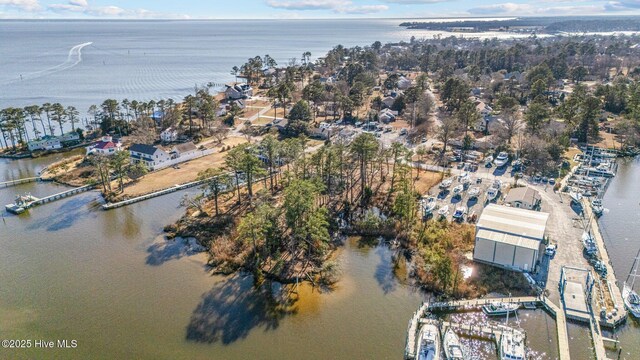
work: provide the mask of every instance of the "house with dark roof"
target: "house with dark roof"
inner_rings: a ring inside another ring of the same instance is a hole
[[[152,170],[162,164],[166,162],[171,160],[170,154],[158,147],[152,145],[142,144],[134,144],[129,147],[130,157],[132,163],[141,163],[145,165],[148,169]]]
[[[245,99],[249,97],[253,96],[253,91],[252,87],[247,84],[236,84],[234,85],[225,85],[225,96],[229,99],[234,100]]]

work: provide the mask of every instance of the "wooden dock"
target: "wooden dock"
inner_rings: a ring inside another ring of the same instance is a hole
[[[0,188],[6,188],[32,182],[43,181],[40,177],[28,177],[30,178],[25,178],[12,180],[8,181],[0,182]]]
[[[605,265],[607,269],[607,274],[605,280],[606,285],[605,289],[609,291],[610,297],[613,302],[614,306],[610,314],[605,317],[600,317],[599,324],[606,327],[613,328],[617,326],[625,320],[627,316],[627,312],[623,301],[621,292],[618,286],[613,267],[607,251],[605,243],[600,230],[599,225],[593,213],[590,205],[587,201],[583,200],[582,205],[586,219],[593,219],[590,223],[590,231],[595,240],[601,260]]]
[[[181,190],[197,186],[203,184],[206,180],[201,180],[182,184],[176,185],[172,187],[157,191],[130,199],[114,203],[111,203],[102,205],[102,210],[109,210],[129,205],[135,203],[140,202],[145,200],[175,192]]]
[[[405,352],[405,359],[415,359],[416,342],[417,338],[418,330],[419,323],[421,318],[426,314],[429,304],[425,301],[420,307],[413,315],[409,322],[406,341]]]
[[[414,314],[408,325],[406,346],[405,351],[405,359],[415,359],[415,342],[421,318],[431,312],[460,310],[461,309],[467,310],[478,309],[485,305],[497,302],[508,303],[527,304],[529,308],[533,303],[545,308],[556,320],[556,324],[558,340],[558,352],[560,360],[570,360],[569,343],[565,314],[563,310],[553,303],[545,296],[539,296],[537,297],[530,296],[526,297],[516,297],[494,298],[463,300],[444,302],[423,303],[419,309]],[[446,323],[447,326],[455,327],[464,330],[480,332],[494,336],[501,334],[499,326],[487,324],[470,325]]]
[[[81,193],[89,191],[95,188],[95,185],[88,185],[79,187],[69,190],[64,191],[59,193],[42,198],[38,199],[30,204],[28,207],[29,208],[55,201],[71,196]]]

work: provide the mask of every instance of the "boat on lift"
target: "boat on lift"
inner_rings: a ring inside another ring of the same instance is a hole
[[[23,213],[28,210],[32,203],[39,200],[33,196],[29,193],[24,195],[20,195],[16,196],[14,203],[6,205],[5,208],[8,212],[18,215]]]

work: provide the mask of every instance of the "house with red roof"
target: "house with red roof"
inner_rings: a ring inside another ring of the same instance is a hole
[[[119,139],[114,139],[110,136],[103,136],[101,140],[97,142],[86,148],[87,152],[87,155],[91,154],[104,155],[108,156],[113,154],[118,151],[122,150],[122,145]]]

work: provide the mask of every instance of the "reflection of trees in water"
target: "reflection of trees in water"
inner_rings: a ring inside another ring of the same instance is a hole
[[[186,339],[190,341],[209,343],[220,342],[224,344],[229,344],[244,338],[255,328],[261,328],[265,330],[273,330],[277,328],[281,319],[296,312],[292,307],[290,296],[275,296],[268,281],[258,289],[253,288],[252,276],[243,277],[235,276],[215,285],[210,291],[203,295],[201,302],[194,311],[186,331]]]

